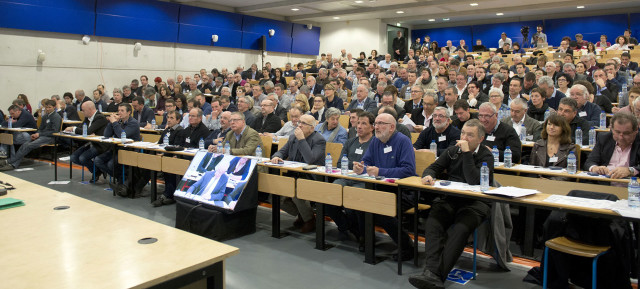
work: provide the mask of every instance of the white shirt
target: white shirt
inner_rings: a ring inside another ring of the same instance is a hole
[[[522,132],[521,129],[524,122],[525,117],[523,115],[523,117],[520,122],[517,122],[517,123],[512,119],[513,124],[512,125],[516,132],[517,132],[518,136],[520,136]],[[524,133],[526,134],[526,127]]]
[[[512,48],[513,44],[512,46],[512,41],[511,39],[507,37],[504,41],[502,38],[500,38],[498,48],[503,48],[503,46],[505,43],[509,43]]]

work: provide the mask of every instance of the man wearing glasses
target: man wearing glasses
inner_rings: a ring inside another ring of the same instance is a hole
[[[626,178],[626,177],[637,176],[640,169],[640,136],[638,136],[638,123],[635,117],[629,114],[619,113],[614,115],[611,121],[611,131],[598,136],[596,144],[584,165],[584,169],[593,172],[603,175],[609,176],[613,179]]]
[[[253,106],[253,102],[254,103],[252,98],[248,96],[239,96],[237,101],[238,107],[238,111],[244,114],[245,118],[245,122],[250,126],[252,125],[256,117],[252,114],[251,110]]]
[[[223,111],[229,111],[231,112],[238,111],[238,109],[236,105],[231,103],[230,97],[223,95],[220,97],[220,101],[222,108]],[[244,92],[244,88],[238,88],[243,90],[241,91]]]
[[[353,171],[357,174],[361,174],[365,173],[370,176],[378,177],[397,178],[405,178],[415,175],[415,155],[411,145],[410,138],[396,131],[396,121],[394,117],[387,113],[380,113],[375,120],[375,137],[371,142],[361,161],[353,163]],[[375,215],[375,223],[383,228],[396,243],[402,242],[402,255],[394,254],[394,259],[405,261],[413,259],[413,247],[410,241],[407,233],[403,230],[399,241],[397,231],[398,233],[399,224],[396,218],[387,216]],[[404,195],[401,204],[403,211],[411,207],[413,195],[409,193]],[[361,229],[365,223],[360,222]]]
[[[416,132],[420,132],[427,128],[431,126],[434,109],[437,105],[437,96],[433,90],[429,90],[424,97],[420,100],[421,104],[420,107],[409,111],[411,111],[411,119],[415,124],[414,129]],[[421,95],[423,94],[421,86],[414,86],[414,89],[419,90]],[[412,95],[414,92],[412,90]],[[405,108],[407,107],[405,104]]]
[[[229,153],[232,155],[249,155],[253,156],[257,147],[261,141],[258,132],[246,125],[243,114],[239,112],[231,113],[229,120],[231,130],[225,135],[225,140],[229,142],[231,149]],[[209,152],[222,153],[217,151],[217,146],[209,145]]]
[[[179,133],[179,139],[184,140],[183,146],[190,148],[198,148],[200,139],[206,138],[209,134],[209,130],[202,121],[203,113],[201,109],[196,107],[191,109],[188,114],[188,121],[189,125]]]
[[[281,120],[274,112],[274,104],[270,99],[266,99],[261,102],[261,115],[255,120],[251,126],[253,129],[260,133],[274,133],[278,131],[282,126]]]
[[[422,97],[424,96],[424,92],[423,88],[419,85],[414,85],[410,87],[405,87],[402,89],[406,90],[404,91],[409,90],[411,94],[411,98],[410,100],[405,102],[404,107],[403,107],[405,111],[410,113],[412,118],[414,113],[413,112],[423,107]],[[420,113],[420,111],[417,112]]]
[[[497,146],[500,156],[500,161],[504,162],[504,151],[508,145],[512,153],[512,163],[516,163],[520,162],[521,154],[521,143],[517,133],[512,127],[504,123],[498,121],[497,110],[493,104],[489,103],[483,103],[480,107],[478,116],[480,121],[484,127],[486,137],[481,143],[491,149],[493,146]]]
[[[284,160],[301,162],[313,165],[324,165],[326,143],[325,138],[314,130],[317,123],[314,117],[310,115],[304,115],[300,117],[298,125],[293,132],[286,144],[277,152],[273,156],[271,163],[278,163]],[[281,207],[285,212],[298,217],[294,223],[294,227],[298,228],[303,233],[311,232],[315,230],[315,224],[314,213],[308,202],[294,197],[292,198],[283,198]]]
[[[425,234],[430,237],[426,245],[426,261],[425,268],[422,274],[411,276],[408,281],[417,288],[444,288],[444,281],[460,256],[471,234],[489,214],[490,208],[488,204],[479,200],[450,196],[443,196],[435,199],[432,204],[432,208],[426,223]],[[449,180],[474,185],[480,185],[480,171],[482,164],[486,163],[489,169],[489,181],[493,183],[493,157],[490,149],[482,144],[485,138],[485,129],[479,120],[470,120],[463,126],[460,139],[455,146],[450,147],[432,164],[423,173],[422,183],[426,185],[434,185],[438,177],[446,170]]]
[[[418,138],[414,144],[414,149],[419,150],[428,150],[432,141],[435,141],[437,145],[437,156],[441,155],[445,150],[451,146],[455,145],[460,138],[460,130],[449,123],[449,117],[447,109],[443,107],[436,107],[432,115],[433,120],[433,124],[421,132]]]

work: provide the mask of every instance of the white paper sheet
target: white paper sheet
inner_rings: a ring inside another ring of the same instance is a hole
[[[415,127],[416,125],[406,114],[403,118],[401,123],[406,126],[409,127]]]
[[[619,200],[615,202],[615,203],[611,205],[610,209],[619,214],[622,216],[632,218],[640,219],[640,208],[632,208],[628,206],[628,202],[625,198],[625,200]]]
[[[445,186],[441,185],[439,180],[435,183],[434,187],[441,188],[451,189],[456,190],[461,190],[468,191],[481,192],[480,187],[479,185],[470,185],[465,183],[457,182],[451,182],[449,185]]]
[[[615,202],[606,200],[600,200],[585,198],[576,197],[560,195],[551,195],[544,201],[546,202],[567,205],[599,209],[610,209]]]
[[[526,189],[508,186],[502,186],[504,187],[495,188],[495,189],[484,192],[485,194],[492,195],[496,195],[514,198],[522,197],[539,193],[539,191],[530,189]]]

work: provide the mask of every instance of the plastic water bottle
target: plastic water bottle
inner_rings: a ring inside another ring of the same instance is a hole
[[[623,99],[625,99],[627,95],[627,84],[622,84],[622,88],[620,93],[618,95],[618,103],[624,102],[623,101]]]
[[[550,111],[551,110],[547,109],[544,114],[544,120],[548,120],[547,119],[550,115]]]
[[[634,208],[638,208],[640,205],[640,185],[638,182],[636,177],[632,177],[631,180],[628,185],[628,203],[629,207]]]
[[[204,150],[204,140],[202,137],[199,141],[199,148],[200,150]]]
[[[13,119],[11,116],[8,121],[8,128],[12,128]]]
[[[567,172],[570,174],[575,174],[577,171],[577,164],[576,157],[573,151],[571,151],[568,157],[567,164]]]
[[[217,145],[217,153],[222,154],[223,152],[223,146],[222,142],[218,142]]]
[[[430,150],[434,152],[436,155],[437,157],[437,145],[435,140],[432,140],[432,141],[430,145]]]
[[[498,120],[502,120],[504,112],[504,111],[501,107],[498,111]]]
[[[594,127],[591,127],[590,131],[589,129],[589,147],[593,148],[595,146],[596,140],[596,131]]]
[[[405,94],[405,99],[411,99],[411,88],[409,87],[407,87]]]
[[[499,162],[499,151],[497,147],[497,146],[494,145],[492,149],[492,153],[494,160],[494,166],[496,166]]]
[[[582,131],[581,127],[577,127],[575,131],[575,143],[581,146],[583,145],[582,135]]]
[[[87,125],[85,122],[82,127],[82,135],[83,137],[87,137]]]
[[[127,135],[126,137],[126,132],[123,130],[121,134],[121,141],[124,142],[126,141]]]
[[[520,128],[520,140],[521,142],[525,142],[526,140],[526,128],[524,124],[522,124]]]
[[[346,154],[343,154],[341,161],[341,173],[342,175],[346,175],[347,174],[349,170],[348,168],[349,162],[348,158]]]
[[[77,111],[81,111],[81,103],[77,105]]]
[[[230,151],[231,149],[229,141],[228,140],[225,144],[224,151],[226,155],[230,155]]]
[[[325,172],[328,173],[332,173],[333,169],[332,168],[332,158],[330,154],[331,153],[327,153],[327,155],[325,161]]]
[[[259,145],[258,145],[255,151],[255,155],[256,157],[261,158],[263,157],[262,152],[261,146]]]
[[[483,162],[482,165],[480,172],[480,187],[482,192],[488,191],[490,186],[489,183],[489,169],[486,162]]]
[[[606,129],[606,113],[603,111],[601,111],[600,116],[600,128],[602,129]]]
[[[152,129],[156,129],[157,128],[156,124],[156,120],[154,119],[153,118],[151,122],[152,128]]]
[[[505,111],[504,118],[505,116],[505,118],[510,116],[510,109],[508,106]]]
[[[103,112],[102,105],[103,104],[99,104],[98,107],[99,112]]]
[[[374,97],[376,103],[380,103],[379,98],[379,96],[377,95],[375,95],[375,99]]]
[[[163,144],[165,145],[169,145],[169,132],[167,132],[167,135],[166,133],[163,139]]]
[[[68,116],[66,111],[64,111],[63,114],[63,120],[66,121],[68,120]]]
[[[278,142],[278,138],[274,133],[273,135],[273,142],[276,143]]]
[[[510,150],[510,146],[507,146],[504,152],[504,167],[509,168],[513,167],[512,166],[512,151]]]

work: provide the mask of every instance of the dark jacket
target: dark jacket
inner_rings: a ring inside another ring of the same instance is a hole
[[[437,133],[435,128],[431,125],[420,133],[417,140],[412,146],[416,149],[430,149],[430,145],[432,141],[435,141],[437,145],[437,151],[439,157],[447,148],[456,144],[456,141],[460,139],[460,130],[454,126],[450,125],[441,133]]]
[[[35,119],[26,109],[22,109],[22,111],[19,117],[18,118],[12,125],[13,128],[32,128],[37,129],[37,123]],[[7,127],[9,119],[3,121],[2,124],[3,127]]]
[[[580,127],[582,131],[582,145],[588,145],[589,140],[588,136],[589,138],[588,132],[591,126],[589,122],[586,120],[576,115],[573,120],[569,123],[571,130],[571,138],[573,143],[575,143],[575,132],[578,126],[579,127]]]
[[[500,122],[496,130],[492,132],[485,135],[485,140],[481,143],[493,149],[493,146],[497,146],[500,154],[500,160],[504,162],[504,152],[507,146],[509,146],[512,153],[512,163],[519,163],[521,156],[521,143],[519,138],[515,130],[510,126],[504,123]],[[495,140],[490,140],[492,136]]]
[[[198,148],[200,139],[204,139],[209,135],[209,131],[207,127],[201,121],[195,128],[191,125],[184,129],[179,132],[179,140],[182,140],[182,143],[178,145],[190,148]]]
[[[179,145],[183,143],[185,141],[182,139],[180,139],[180,131],[184,129],[178,124],[175,129],[173,128],[165,128],[163,132],[162,132],[158,141],[159,144],[162,144],[164,140],[165,135],[169,132],[169,145]]]
[[[528,102],[528,106],[527,115],[534,119],[538,121],[544,121],[544,116],[545,112],[549,109],[549,107],[547,103],[543,103],[543,105],[541,108],[537,108],[530,102]]]
[[[547,157],[547,140],[543,139],[538,139],[534,145],[529,159],[530,165],[546,167]],[[557,157],[557,161],[553,162],[549,162],[549,166],[555,166],[565,168],[567,167],[567,159],[570,151],[575,151],[575,146],[572,142],[567,144],[561,144],[558,149],[555,155]],[[561,177],[550,177],[550,179],[557,180],[567,180],[567,178]]]
[[[139,112],[134,110],[133,113],[133,118],[137,120],[138,122],[140,127],[144,127],[148,124],[146,123],[151,123],[152,121],[155,117],[154,111],[150,108],[145,105],[140,114]]]
[[[64,114],[64,112],[67,112],[67,119],[69,120],[73,120],[77,121],[80,120],[79,116],[75,107],[71,105],[67,105],[64,110],[59,110],[58,113],[62,118]]]
[[[87,135],[96,134],[94,135],[102,136],[106,127],[109,122],[103,114],[98,111],[96,111],[93,118],[93,122],[89,123],[89,117],[86,115],[83,124],[87,124],[88,128],[87,129]],[[75,133],[79,135],[82,134],[82,129],[83,125],[78,125],[75,130]]]
[[[493,184],[493,173],[494,165],[492,153],[487,147],[481,144],[476,154],[472,151],[463,153],[458,151],[458,147],[449,147],[437,160],[424,170],[422,176],[431,176],[435,179],[447,179],[453,181],[467,183],[471,185],[480,185],[480,170],[484,161],[489,169],[490,183]],[[450,157],[458,153],[460,157],[453,159]],[[443,175],[446,170],[447,174]]]
[[[262,115],[255,119],[251,127],[259,133],[265,133],[263,132],[273,133],[277,132],[282,126],[282,120],[274,113],[269,113],[266,117]]]
[[[44,114],[42,117],[40,126],[38,130],[39,135],[42,136],[51,137],[53,133],[59,132],[61,128],[62,117],[58,114],[54,112],[50,114]]]
[[[605,133],[599,134],[595,145],[592,151],[589,155],[584,165],[584,170],[588,171],[591,166],[607,166],[609,163],[615,149],[616,143],[612,136],[612,132],[607,132]],[[639,171],[640,171],[640,135],[636,135],[635,139],[631,146],[629,165]]]
[[[377,104],[374,100],[367,97],[364,101],[363,110],[367,111],[375,115],[377,114]],[[358,103],[358,99],[354,98],[347,108],[348,109],[345,110],[350,111],[353,109],[357,108]]]
[[[463,122],[456,118],[456,119],[453,120],[451,124],[460,130],[461,130],[463,126],[466,121]],[[472,119],[478,119],[478,113],[472,112],[471,111],[469,120]]]
[[[299,140],[295,137],[290,137],[287,143],[277,152],[273,156],[286,160],[302,162],[309,164],[324,165],[326,145],[326,142],[323,136],[315,131],[305,139]]]
[[[138,123],[134,118],[130,117],[126,122],[117,121],[113,123],[108,123],[104,130],[104,137],[120,138],[123,130],[126,134],[126,137],[135,141],[139,141],[142,139],[140,133],[140,127]]]

